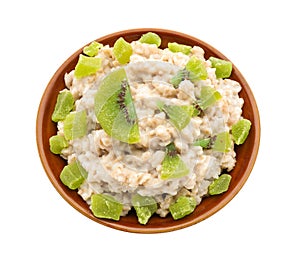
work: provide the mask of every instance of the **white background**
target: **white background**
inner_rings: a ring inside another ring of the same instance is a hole
[[[299,30],[300,22],[297,0],[274,1],[193,1],[189,0],[181,1],[99,1],[32,1],[11,0],[0,3],[0,60],[1,166],[0,201],[1,205],[0,230],[0,264],[9,264],[135,264],[273,264],[300,264],[299,250],[300,226],[299,210],[300,206],[299,142],[300,52]],[[225,54],[241,71],[252,89],[260,111],[262,128],[261,143],[257,161],[248,181],[237,196],[223,209],[205,221],[185,229],[169,233],[149,235],[126,233],[102,226],[86,218],[66,203],[52,186],[43,169],[38,156],[35,137],[35,122],[39,101],[48,82],[56,70],[73,52],[94,39],[116,31],[142,27],[157,27],[180,31],[204,40]]]

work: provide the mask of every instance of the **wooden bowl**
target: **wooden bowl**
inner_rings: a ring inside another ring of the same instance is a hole
[[[52,154],[49,148],[49,138],[56,133],[57,129],[55,123],[51,121],[51,117],[59,91],[65,88],[64,79],[65,73],[70,72],[75,66],[78,60],[79,55],[82,51],[82,47],[65,61],[52,77],[43,94],[38,111],[36,123],[36,136],[38,149],[41,161],[48,177],[55,188],[66,201],[78,211],[92,220],[106,226],[117,229],[129,232],[142,233],[153,233],[166,232],[184,228],[195,224],[211,216],[225,206],[240,190],[248,178],[253,167],[258,153],[260,138],[260,123],[259,114],[255,99],[249,86],[244,78],[237,68],[233,64],[233,69],[231,79],[238,81],[243,86],[239,96],[244,99],[243,116],[252,121],[252,127],[249,136],[244,144],[235,148],[237,155],[237,160],[235,168],[231,172],[232,180],[228,191],[220,195],[204,198],[200,205],[198,205],[193,213],[181,219],[176,221],[169,215],[165,218],[154,215],[146,225],[140,225],[137,221],[136,213],[131,213],[125,217],[121,217],[120,221],[116,221],[96,218],[92,213],[84,200],[74,191],[67,188],[60,180],[59,176],[62,169],[66,163],[60,156]],[[224,55],[214,48],[206,43],[194,37],[181,33],[163,29],[145,28],[127,30],[115,33],[100,38],[96,41],[112,46],[117,39],[122,36],[129,42],[139,39],[141,35],[150,31],[156,33],[161,37],[162,41],[161,48],[167,47],[167,42],[176,42],[192,46],[197,45],[204,49],[206,59],[212,56],[228,60]]]

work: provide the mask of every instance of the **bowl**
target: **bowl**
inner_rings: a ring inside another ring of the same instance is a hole
[[[56,133],[57,128],[55,123],[51,121],[51,117],[59,91],[65,88],[64,79],[65,74],[75,68],[79,55],[82,51],[82,47],[66,60],[55,73],[48,84],[41,99],[37,115],[36,126],[36,136],[38,151],[42,164],[47,175],[52,184],[59,193],[68,203],[82,214],[94,221],[100,224],[116,229],[129,232],[140,233],[156,233],[173,231],[193,225],[202,221],[216,213],[234,198],[247,180],[255,163],[259,147],[260,137],[260,123],[259,114],[256,102],[252,92],[248,84],[245,79],[234,64],[231,77],[230,78],[239,82],[242,86],[242,90],[239,95],[244,99],[243,116],[252,121],[252,127],[246,142],[242,145],[235,147],[237,158],[236,166],[231,172],[232,180],[228,191],[219,195],[204,198],[192,214],[176,221],[169,215],[165,218],[154,215],[145,226],[138,223],[135,213],[131,213],[117,221],[96,218],[90,210],[87,204],[76,191],[72,191],[61,182],[59,176],[61,171],[66,163],[61,157],[50,152],[49,145],[49,138]],[[191,36],[182,33],[164,29],[146,28],[140,29],[132,29],[118,32],[101,37],[96,41],[112,46],[117,39],[121,37],[130,42],[139,39],[141,35],[150,31],[156,33],[161,37],[162,41],[161,48],[167,47],[168,42],[176,42],[192,46],[196,45],[204,48],[206,60],[212,56],[228,60],[223,54],[213,47],[203,41]]]

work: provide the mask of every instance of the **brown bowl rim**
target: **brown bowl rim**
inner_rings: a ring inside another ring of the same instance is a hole
[[[75,209],[90,219],[105,226],[127,232],[142,233],[154,233],[169,232],[191,226],[204,220],[216,213],[231,201],[241,189],[247,180],[254,166],[258,153],[260,141],[260,120],[258,108],[253,94],[246,80],[233,63],[233,71],[238,79],[244,91],[246,91],[248,97],[251,104],[253,117],[251,133],[254,133],[254,143],[248,163],[240,180],[234,188],[225,192],[226,195],[221,198],[218,204],[203,213],[191,218],[186,218],[171,222],[171,224],[159,226],[163,222],[164,218],[156,217],[162,220],[153,225],[155,226],[134,224],[124,222],[126,217],[121,217],[122,221],[117,222],[110,220],[97,218],[87,209],[85,209],[72,199],[65,190],[59,184],[51,168],[52,167],[47,158],[47,154],[44,147],[46,139],[43,136],[43,120],[45,112],[48,107],[46,103],[51,99],[49,93],[58,79],[64,75],[63,71],[77,58],[85,45],[74,53],[59,67],[50,80],[42,96],[39,106],[36,121],[36,139],[38,151],[43,167],[50,181],[60,195]],[[129,36],[133,39],[138,39],[141,35],[150,31],[159,34],[163,39],[167,37],[176,40],[184,39],[185,44],[193,43],[203,48],[207,54],[208,50],[217,57],[223,59],[227,60],[229,59],[216,49],[207,43],[195,37],[179,32],[167,29],[151,28],[137,28],[133,29],[124,30],[109,34],[95,40],[103,43],[114,40],[121,36],[125,38]]]

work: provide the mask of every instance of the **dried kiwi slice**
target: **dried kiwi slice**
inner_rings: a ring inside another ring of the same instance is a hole
[[[167,116],[170,120],[173,125],[179,130],[183,129],[188,125],[190,121],[192,116],[194,116],[195,110],[195,108],[191,105],[182,106],[174,105],[170,105],[164,104],[161,102],[157,102],[157,105],[160,110],[165,112]]]
[[[193,82],[197,82],[198,81],[207,79],[208,75],[204,62],[195,56],[192,56],[187,63],[184,69],[179,70],[176,75],[171,78],[170,83],[176,88],[178,88],[179,84],[183,81],[185,80],[189,80]]]
[[[162,162],[162,166],[160,178],[164,180],[170,179],[173,178],[179,178],[185,176],[190,173],[188,168],[177,152],[174,143],[170,143],[166,148],[166,153],[164,158]]]
[[[139,142],[140,138],[137,117],[128,82],[125,70],[121,68],[112,72],[103,79],[96,94],[94,99],[95,105],[95,114],[99,123],[106,133],[116,139],[123,142],[130,143],[130,144]]]
[[[176,88],[178,88],[180,83],[185,80],[188,80],[190,75],[190,72],[185,69],[181,69],[183,70],[179,70],[176,75],[171,78],[170,83]]]
[[[201,89],[200,95],[200,99],[195,103],[198,104],[202,110],[204,110],[213,105],[219,100],[222,98],[221,94],[213,88],[208,86],[203,86]]]
[[[211,149],[214,151],[221,152],[225,153],[230,151],[232,144],[231,136],[228,131],[227,133],[226,131],[217,134],[211,137],[201,139],[197,140],[192,144],[195,146],[200,146],[205,149]]]
[[[196,141],[195,141],[193,145],[196,146],[201,146],[201,147],[206,149],[207,147],[208,149],[211,143],[211,138],[202,138],[204,139],[200,139]]]
[[[230,132],[222,132],[218,134],[217,135],[215,141],[214,141],[212,149],[215,151],[221,152],[225,153],[230,151],[232,143],[231,137],[229,133]]]

